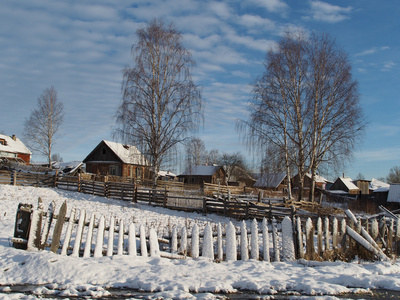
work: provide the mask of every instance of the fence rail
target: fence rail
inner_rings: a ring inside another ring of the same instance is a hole
[[[12,243],[14,247],[31,251],[46,249],[62,255],[93,257],[120,255],[143,256],[159,256],[183,259],[189,256],[195,258],[202,256],[218,262],[225,260],[245,260],[249,259],[269,261],[292,261],[296,259],[317,260],[341,260],[348,261],[357,256],[366,259],[375,259],[388,261],[390,257],[394,257],[400,253],[400,236],[395,232],[399,232],[400,221],[392,219],[388,221],[384,219],[378,229],[376,220],[372,220],[364,226],[350,211],[346,211],[347,217],[340,220],[333,218],[318,219],[314,222],[309,218],[284,218],[279,227],[275,218],[270,223],[264,218],[261,223],[253,219],[250,231],[246,227],[246,223],[242,222],[240,228],[236,228],[231,222],[225,225],[217,224],[212,228],[208,223],[201,234],[196,222],[191,229],[184,226],[180,228],[175,226],[168,236],[159,236],[154,228],[146,228],[141,224],[138,229],[135,223],[126,224],[112,216],[107,224],[104,215],[95,220],[94,214],[89,217],[84,209],[78,212],[74,209],[70,210],[70,216],[66,216],[67,206],[65,201],[57,213],[53,202],[45,213],[39,197],[38,209],[33,209],[31,205],[19,204]],[[384,245],[384,250],[379,244]]]
[[[234,198],[227,195],[223,198],[220,193],[218,198],[214,198],[197,196],[183,196],[176,193],[174,188],[171,192],[166,185],[163,189],[137,188],[134,184],[108,181],[97,181],[85,180],[80,176],[64,176],[36,174],[10,171],[0,171],[0,183],[6,184],[45,187],[52,187],[104,197],[117,199],[125,201],[144,202],[156,206],[177,210],[204,213],[213,213],[235,218],[240,219],[256,218],[261,219],[265,217],[271,221],[273,216],[280,219],[286,216],[292,216],[294,212],[292,208],[285,207],[284,203],[275,199],[246,198],[240,197]]]

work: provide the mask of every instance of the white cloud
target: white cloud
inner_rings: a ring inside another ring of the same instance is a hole
[[[318,21],[333,23],[339,22],[349,18],[349,15],[352,11],[354,9],[350,6],[346,7],[342,7],[324,2],[320,1],[311,1],[311,7],[312,19]]]
[[[239,17],[238,23],[249,28],[256,28],[260,30],[267,31],[274,30],[276,26],[274,21],[262,17],[257,15],[252,15],[246,14]]]
[[[218,16],[225,19],[229,18],[231,16],[232,10],[226,3],[222,2],[212,2],[208,4],[208,6],[209,10]]]
[[[357,159],[362,159],[368,162],[387,161],[396,160],[397,162],[399,158],[400,148],[398,147],[394,147],[392,148],[388,148],[375,150],[365,151],[359,152],[355,154],[355,157],[357,157]]]
[[[266,9],[271,12],[283,12],[287,10],[288,9],[288,5],[284,2],[280,0],[249,0],[251,1],[247,1],[247,3],[252,3],[260,7],[262,7]]]
[[[360,56],[364,56],[373,54],[390,49],[388,46],[384,46],[380,47],[375,47],[368,49],[365,50],[359,53],[355,54],[356,57]]]
[[[387,61],[389,62],[385,62],[383,67],[382,70],[383,71],[387,71],[391,70],[395,65],[396,67],[396,63],[395,63],[392,61]]]

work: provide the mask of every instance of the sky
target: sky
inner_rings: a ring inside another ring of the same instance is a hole
[[[340,172],[355,179],[360,172],[367,179],[386,177],[393,166],[400,165],[400,103],[399,98],[400,68],[400,1],[349,0],[329,1],[237,0],[228,1],[190,0],[149,1],[145,0],[123,1],[56,1],[46,0],[24,1],[1,0],[0,5],[0,98],[1,108],[0,133],[22,137],[24,123],[37,103],[37,99],[45,89],[53,86],[64,105],[65,121],[53,151],[60,154],[64,161],[83,160],[101,140],[113,140],[114,117],[121,98],[122,68],[133,65],[130,49],[136,41],[136,30],[143,27],[155,17],[161,18],[167,23],[172,22],[183,35],[183,43],[191,52],[196,63],[193,73],[194,82],[202,87],[202,96],[205,101],[204,122],[197,135],[205,142],[207,150],[217,149],[221,152],[233,153],[239,151],[253,160],[235,128],[236,120],[247,118],[247,103],[251,97],[251,84],[262,72],[266,51],[275,45],[285,32],[296,30],[327,32],[347,54],[351,63],[353,76],[359,83],[360,103],[368,125],[363,141],[355,150],[353,161]],[[34,155],[32,160],[45,161],[44,157]],[[325,174],[330,178],[340,174]]]

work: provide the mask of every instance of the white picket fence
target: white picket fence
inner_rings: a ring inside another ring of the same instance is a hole
[[[186,227],[174,227],[168,237],[158,236],[155,228],[147,228],[143,225],[138,225],[134,223],[126,224],[122,221],[112,217],[108,220],[103,216],[96,218],[94,214],[88,216],[83,208],[78,212],[75,208],[71,209],[69,217],[66,217],[66,202],[59,210],[58,216],[54,214],[54,204],[50,205],[45,214],[39,202],[38,209],[31,209],[30,214],[31,223],[27,239],[15,237],[12,240],[14,244],[26,244],[27,251],[37,251],[45,249],[63,255],[69,255],[77,257],[97,257],[118,255],[161,257],[183,259],[189,257],[196,258],[203,257],[219,262],[251,259],[269,261],[294,261],[297,257],[311,260],[324,257],[324,252],[330,251],[343,250],[349,247],[350,240],[356,241],[369,251],[375,254],[378,259],[384,260],[388,259],[371,236],[366,231],[352,214],[348,211],[348,219],[356,226],[348,226],[344,217],[339,228],[339,222],[334,217],[331,223],[329,218],[318,219],[315,227],[310,217],[303,223],[299,216],[293,220],[286,216],[279,225],[275,219],[269,224],[265,218],[260,222],[254,219],[249,230],[244,220],[237,229],[231,221],[227,224],[206,224],[201,234],[199,226],[195,223],[190,230]],[[52,226],[53,220],[57,220],[56,224]],[[16,224],[22,221],[17,219]]]

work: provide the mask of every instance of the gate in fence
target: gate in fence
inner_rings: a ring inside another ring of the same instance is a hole
[[[17,213],[14,236],[12,240],[14,247],[32,251],[47,250],[63,255],[87,257],[96,257],[117,255],[144,256],[157,256],[181,259],[188,257],[196,258],[202,256],[215,261],[246,259],[270,261],[289,261],[297,259],[318,260],[349,260],[356,255],[370,259],[389,260],[388,256],[398,253],[400,234],[399,221],[394,232],[394,221],[386,222],[379,228],[376,236],[376,222],[372,221],[370,233],[368,227],[363,227],[350,211],[346,211],[347,217],[339,221],[335,218],[317,219],[316,224],[309,218],[303,220],[299,217],[285,217],[279,225],[275,218],[271,223],[264,218],[262,222],[252,221],[250,231],[246,227],[246,222],[242,222],[240,228],[236,228],[232,223],[211,225],[207,224],[201,234],[197,223],[192,228],[174,227],[169,236],[159,236],[154,228],[146,228],[142,225],[138,226],[134,223],[127,224],[112,217],[107,221],[104,216],[87,216],[86,211],[72,208],[67,217],[67,205],[65,201],[56,214],[55,203],[51,203],[45,212],[39,197],[38,207],[34,208],[30,205],[20,204]]]

